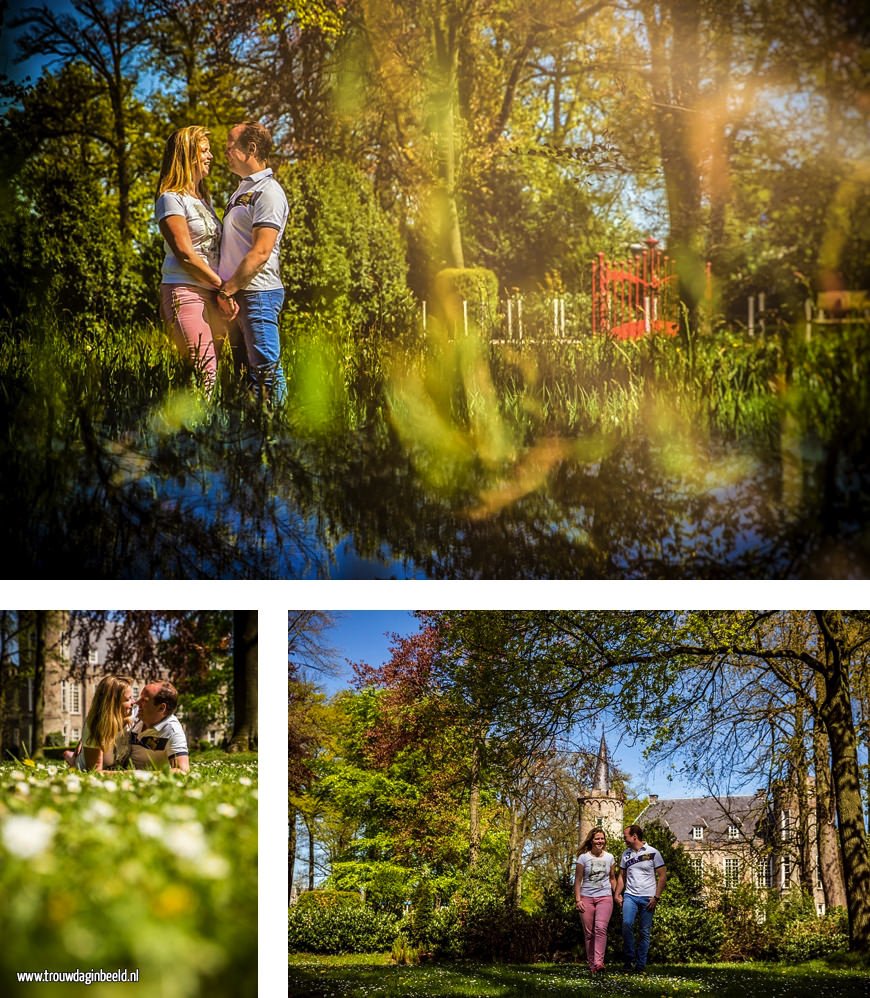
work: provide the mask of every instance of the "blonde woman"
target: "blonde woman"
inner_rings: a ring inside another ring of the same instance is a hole
[[[88,712],[82,737],[71,763],[76,769],[100,771],[125,767],[129,761],[131,752],[130,739],[130,725],[133,706],[133,695],[131,679],[109,675],[101,680],[95,692],[92,704]]]
[[[576,867],[574,889],[576,906],[582,918],[587,959],[590,971],[594,974],[604,969],[608,925],[613,911],[613,896],[616,889],[615,857],[605,849],[607,840],[605,832],[600,828],[594,828],[588,834],[581,848]]]
[[[219,347],[226,335],[226,322],[217,306],[217,293],[223,284],[218,272],[222,227],[211,203],[207,182],[213,157],[206,128],[194,125],[179,129],[170,136],[165,147],[158,185],[155,214],[166,247],[161,282],[161,314],[173,333],[180,348],[188,353],[201,375],[206,388],[211,389],[215,383]],[[232,302],[226,302],[230,312],[234,314]]]

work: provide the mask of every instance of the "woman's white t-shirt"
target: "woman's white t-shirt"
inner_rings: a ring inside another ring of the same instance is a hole
[[[158,222],[171,215],[185,217],[194,249],[216,273],[219,265],[222,226],[211,205],[192,195],[166,191],[156,199],[155,216]],[[173,284],[193,284],[214,291],[214,286],[196,279],[185,270],[164,240],[165,255],[162,270],[162,283]]]
[[[602,897],[611,895],[610,873],[615,861],[614,856],[605,850],[601,855],[596,857],[590,852],[585,853],[578,858],[577,865],[582,874],[581,896],[590,897]]]

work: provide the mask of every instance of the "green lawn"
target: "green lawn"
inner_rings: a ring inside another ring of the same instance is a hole
[[[507,998],[511,996],[546,996],[554,998],[582,995],[692,996],[702,995],[720,998],[745,998],[755,995],[773,998],[866,998],[870,993],[870,971],[833,970],[819,962],[793,967],[770,964],[733,964],[653,966],[643,975],[623,973],[619,968],[592,977],[582,965],[506,965],[471,963],[433,964],[416,967],[392,967],[387,954],[335,957],[295,954],[289,958],[289,995],[310,998],[397,996],[460,998]]]

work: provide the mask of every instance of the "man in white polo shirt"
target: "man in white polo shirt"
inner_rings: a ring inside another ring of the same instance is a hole
[[[643,829],[635,823],[624,829],[625,850],[620,859],[615,898],[623,911],[623,958],[625,969],[643,971],[646,966],[650,942],[650,935],[654,912],[665,886],[667,877],[664,859],[658,850],[643,840]],[[634,928],[637,921],[639,927],[639,935],[635,952]]]
[[[286,392],[286,381],[281,367],[278,318],[284,299],[284,287],[280,276],[279,259],[280,242],[290,213],[286,195],[267,164],[272,147],[271,133],[256,121],[233,125],[229,132],[226,149],[229,170],[241,179],[225,210],[218,271],[223,283],[218,292],[218,304],[228,320],[235,317],[244,340],[249,376],[257,394],[278,403],[283,402]]]
[[[177,691],[170,682],[151,682],[142,688],[138,702],[138,717],[132,727],[130,736],[132,766],[137,769],[170,768],[189,772],[189,753],[186,737],[180,722],[174,712],[177,705]]]

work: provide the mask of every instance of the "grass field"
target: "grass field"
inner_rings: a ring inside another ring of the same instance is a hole
[[[62,764],[25,762],[0,765],[0,994],[25,993],[99,996],[118,993],[121,983],[58,983],[34,987],[18,983],[18,972],[139,971],[139,981],[130,992],[144,998],[240,998],[257,995],[257,756],[198,761],[195,755],[189,775],[140,771],[109,773],[75,773]]]
[[[628,974],[618,968],[593,976],[580,964],[505,965],[472,963],[431,964],[414,967],[390,965],[388,953],[330,958],[299,954],[290,956],[288,995],[309,998],[390,998],[407,995],[416,998],[512,998],[516,996],[562,998],[585,995],[620,996],[714,996],[718,998],[746,998],[753,995],[768,998],[866,998],[870,993],[870,970],[833,969],[820,962],[791,967],[779,964],[721,964],[652,966],[643,974]]]

